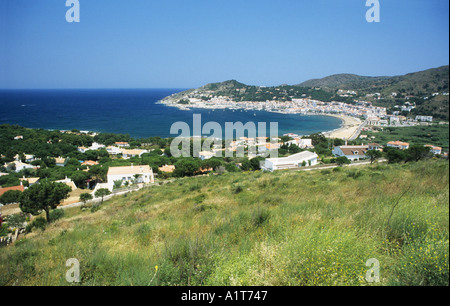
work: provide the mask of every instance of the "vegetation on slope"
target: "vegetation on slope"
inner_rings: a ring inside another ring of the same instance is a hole
[[[347,103],[355,103],[355,100],[371,101],[377,106],[386,107],[389,111],[393,111],[395,105],[403,105],[407,102],[414,103],[416,107],[410,115],[429,115],[441,120],[448,120],[449,104],[449,95],[442,95],[449,92],[449,65],[399,76],[387,76],[373,77],[350,74],[338,74],[319,79],[314,79],[295,85],[284,85],[267,87],[246,85],[235,80],[231,80],[219,83],[211,83],[197,89],[193,89],[178,93],[164,99],[163,101],[175,101],[181,104],[189,104],[188,98],[200,98],[207,101],[214,97],[227,97],[235,101],[245,101],[264,102],[269,100],[282,101],[291,101],[292,99],[309,98],[325,102],[337,101]],[[338,90],[349,90],[356,92],[349,96],[339,94]],[[392,96],[393,92],[397,96]],[[440,95],[432,95],[438,93]]]
[[[74,258],[80,261],[81,285],[366,285],[367,260],[374,258],[380,262],[380,285],[448,285],[449,273],[449,171],[448,161],[429,161],[416,163],[368,166],[364,168],[339,168],[314,172],[239,173],[178,179],[168,185],[151,187],[131,194],[113,197],[94,212],[77,208],[68,209],[63,218],[50,225],[45,231],[33,233],[0,252],[0,285],[70,285],[65,281],[67,259]]]
[[[433,125],[431,126],[423,126],[401,127],[385,127],[381,129],[375,129],[375,131],[368,131],[362,132],[370,138],[375,137],[369,141],[385,145],[391,141],[402,141],[417,145],[432,145],[442,147],[444,152],[448,152],[449,148],[449,125]],[[367,143],[367,139],[359,139],[354,143]]]
[[[348,89],[368,92],[375,92],[375,91],[389,95],[394,92],[406,93],[410,95],[419,96],[426,93],[430,94],[434,92],[448,91],[449,87],[449,66],[444,66],[399,76],[385,77],[373,77],[361,76],[350,74],[341,74],[330,76],[320,79],[310,80],[299,84],[299,86],[308,87],[324,87],[336,89]]]

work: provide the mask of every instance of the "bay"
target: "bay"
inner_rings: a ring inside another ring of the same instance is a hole
[[[277,122],[279,135],[290,133],[305,135],[337,129],[342,125],[342,121],[338,118],[327,116],[310,116],[294,114],[283,114],[261,111],[196,109],[188,110],[182,110],[157,103],[160,99],[185,89],[70,89],[64,90],[0,90],[0,124],[16,124],[29,128],[38,128],[54,130],[76,130],[122,134],[127,134],[136,138],[145,138],[153,136],[170,137],[175,137],[179,134],[170,134],[170,128],[174,122],[186,122],[192,129],[193,114],[200,114],[203,124],[211,121],[219,123],[224,131],[226,122],[254,122],[257,127],[258,122],[265,122],[269,129],[270,122]]]

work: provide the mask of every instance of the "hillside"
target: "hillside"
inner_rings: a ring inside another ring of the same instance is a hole
[[[430,161],[426,162],[368,166],[361,168],[340,168],[315,172],[236,173],[180,179],[163,186],[150,187],[128,195],[117,196],[106,202],[97,210],[67,209],[63,218],[53,223],[44,231],[35,231],[0,252],[0,285],[69,285],[65,280],[67,259],[76,258],[80,263],[81,285],[307,285],[371,285],[364,279],[369,268],[365,264],[368,259],[378,259],[381,268],[379,285],[448,285],[449,273],[449,161]]]
[[[349,89],[360,89],[367,86],[369,83],[373,84],[376,82],[380,83],[389,79],[389,77],[373,77],[361,76],[353,74],[337,74],[318,79],[314,79],[306,81],[302,83],[298,84],[298,86],[305,87],[320,87]]]
[[[449,86],[449,65],[399,76],[395,76],[389,77],[385,76],[375,77],[361,76],[350,74],[342,74],[334,75],[319,79],[310,80],[297,85],[304,87],[324,87],[334,89],[348,89],[366,92],[372,92],[376,91],[385,94],[390,94],[393,92],[398,92],[416,96],[424,94],[431,94],[435,92],[440,92],[444,91],[448,92]]]
[[[440,67],[399,76],[382,76],[374,77],[349,74],[338,74],[319,79],[314,79],[295,85],[284,85],[268,87],[246,85],[235,80],[208,84],[202,87],[175,94],[162,100],[161,102],[174,105],[179,104],[189,104],[189,98],[209,101],[215,97],[226,97],[234,101],[262,102],[269,101],[291,101],[292,99],[309,98],[325,102],[336,101],[354,104],[356,100],[372,101],[375,106],[387,107],[391,112],[395,105],[402,105],[408,102],[415,104],[417,108],[412,111],[411,115],[431,115],[437,119],[449,121],[449,66]],[[350,96],[340,95],[337,90],[348,90],[356,92]]]

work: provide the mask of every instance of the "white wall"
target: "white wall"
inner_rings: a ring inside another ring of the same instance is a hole
[[[121,180],[124,184],[127,180],[130,184],[135,180],[134,174],[121,174],[119,175],[108,175],[107,178],[107,182],[108,188],[111,192],[112,191],[114,186],[114,181]],[[139,173],[141,182],[147,184],[151,183],[155,179],[152,179],[152,173]]]

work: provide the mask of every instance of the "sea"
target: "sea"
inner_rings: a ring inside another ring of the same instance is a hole
[[[186,89],[65,89],[41,90],[0,90],[0,124],[15,124],[29,128],[40,128],[50,130],[71,130],[90,131],[100,133],[106,133],[127,134],[134,138],[147,138],[153,136],[165,137],[178,137],[181,131],[171,134],[171,126],[177,122],[185,122],[193,129],[193,114],[201,115],[202,124],[209,122],[218,122],[225,132],[225,122],[238,123],[254,122],[257,127],[259,123],[266,123],[266,136],[270,135],[269,127],[271,122],[278,122],[278,135],[293,133],[300,135],[309,135],[314,133],[334,130],[341,127],[342,121],[335,117],[315,115],[284,114],[262,111],[240,110],[222,110],[200,109],[182,110],[164,105],[156,102],[170,95]],[[211,135],[201,134],[206,137]]]

